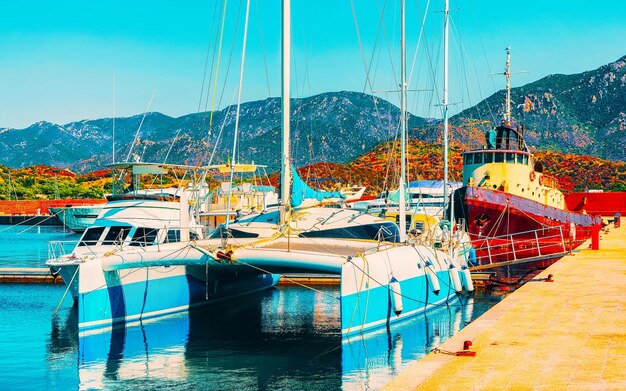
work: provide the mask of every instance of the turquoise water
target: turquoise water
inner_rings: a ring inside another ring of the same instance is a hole
[[[232,303],[209,307],[135,326],[87,336],[78,336],[76,311],[67,299],[55,316],[54,310],[64,291],[62,286],[42,285],[0,284],[0,306],[3,320],[0,327],[3,338],[0,367],[4,368],[2,389],[111,389],[126,388],[145,389],[164,388],[185,389],[294,390],[377,389],[395,376],[412,361],[421,357],[493,304],[484,300],[471,304],[459,303],[430,312],[426,317],[417,317],[387,331],[383,330],[364,339],[358,339],[342,344],[340,330],[338,292],[338,287],[325,287],[318,292],[299,287],[278,287],[260,296],[244,298]]]
[[[30,226],[20,225],[12,226],[0,225],[0,268],[46,267],[45,262],[48,257],[48,252],[47,241],[66,241],[75,242],[79,240],[80,234],[71,233],[62,226]]]
[[[340,331],[338,287],[325,287],[315,290],[298,287],[277,287],[263,294],[197,310],[130,327],[92,335],[78,336],[76,312],[70,299],[65,299],[56,315],[55,309],[64,293],[64,286],[29,284],[0,284],[0,332],[3,337],[1,345],[0,368],[4,369],[0,388],[13,390],[28,389],[150,389],[161,388],[182,389],[293,390],[378,389],[414,360],[419,358],[495,304],[494,298],[478,298],[455,303],[367,336],[342,343]],[[59,232],[48,232],[39,237],[56,237]],[[24,247],[35,251],[38,244]]]

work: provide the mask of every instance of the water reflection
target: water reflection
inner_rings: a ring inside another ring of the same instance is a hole
[[[402,369],[411,362],[424,356],[432,349],[451,337],[472,320],[474,297],[465,297],[448,305],[428,311],[425,316],[418,316],[401,323],[394,325],[390,328],[370,333],[360,338],[352,338],[344,342],[342,348],[342,380],[344,389],[356,389],[361,390],[378,389],[400,373]]]
[[[74,351],[77,356],[78,380],[80,389],[130,387],[146,388],[169,387],[224,389],[294,389],[321,390],[347,388],[374,389],[386,383],[409,362],[420,357],[469,322],[472,317],[472,301],[430,311],[426,318],[418,317],[392,327],[390,331],[384,330],[342,344],[340,331],[338,287],[330,287],[317,291],[291,287],[280,287],[260,296],[251,297],[174,316],[104,333],[77,336],[75,309],[69,312],[64,322],[53,317],[48,356]]]

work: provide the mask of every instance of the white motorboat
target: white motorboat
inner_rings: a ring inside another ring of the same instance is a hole
[[[95,221],[102,209],[104,204],[97,204],[93,205],[78,205],[76,206],[70,205],[63,207],[50,207],[49,209],[50,213],[56,215],[67,228],[77,233],[82,233],[95,222]]]

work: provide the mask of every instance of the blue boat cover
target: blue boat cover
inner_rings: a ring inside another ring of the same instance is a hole
[[[292,185],[290,202],[292,207],[297,207],[301,205],[305,199],[313,199],[321,202],[325,199],[334,198],[340,198],[344,200],[345,196],[339,192],[331,192],[315,190],[308,186],[299,176],[296,171],[292,166]]]

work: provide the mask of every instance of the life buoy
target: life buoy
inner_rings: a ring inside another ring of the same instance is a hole
[[[539,175],[538,182],[540,186],[543,185],[543,175]]]
[[[529,178],[532,183],[535,180],[536,176],[535,172],[533,171],[531,171],[529,175]]]

